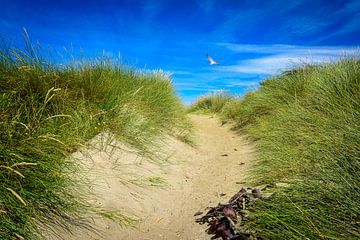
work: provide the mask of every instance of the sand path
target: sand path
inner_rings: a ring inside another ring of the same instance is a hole
[[[162,156],[167,159],[167,163],[162,165],[150,163],[115,140],[111,140],[111,145],[116,147],[109,147],[109,140],[101,142],[100,151],[92,150],[78,158],[86,159],[88,171],[87,175],[92,179],[89,190],[95,194],[91,201],[107,209],[120,209],[138,216],[140,220],[133,228],[122,228],[117,224],[106,219],[98,218],[94,220],[100,231],[100,235],[86,233],[75,230],[74,235],[65,239],[78,239],[82,240],[105,239],[109,240],[130,239],[211,239],[204,231],[207,227],[195,223],[194,213],[204,211],[206,207],[215,205],[220,202],[225,202],[242,187],[246,184],[247,171],[254,156],[253,150],[249,142],[242,137],[234,134],[227,125],[222,126],[218,119],[210,116],[198,115],[191,115],[195,130],[195,137],[196,147],[192,147],[176,139],[169,138],[163,148]],[[98,138],[95,142],[99,142]]]

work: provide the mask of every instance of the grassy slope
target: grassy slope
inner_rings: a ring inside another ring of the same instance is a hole
[[[170,79],[160,72],[149,74],[124,69],[119,65],[108,60],[90,61],[62,66],[46,63],[46,59],[41,59],[39,49],[27,43],[25,51],[4,45],[0,51],[0,225],[0,239],[18,239],[22,237],[33,239],[38,237],[35,223],[40,222],[48,228],[52,225],[86,224],[77,220],[87,206],[76,191],[76,186],[82,184],[67,177],[66,173],[76,172],[76,163],[69,161],[68,156],[86,143],[86,141],[103,131],[112,131],[121,140],[129,143],[146,153],[155,144],[155,140],[167,133],[183,135],[188,132],[188,124],[181,103],[177,98]]]
[[[276,182],[286,182],[291,184],[290,188],[277,192],[275,197],[258,205],[255,214],[257,219],[249,223],[249,227],[255,228],[261,235],[271,239],[355,239],[360,238],[360,122],[360,62],[356,59],[345,59],[337,63],[313,67],[309,66],[287,72],[280,76],[266,80],[261,85],[260,89],[248,94],[242,99],[235,98],[227,101],[221,111],[221,116],[226,119],[232,119],[236,121],[240,130],[250,134],[255,141],[259,151],[259,158],[255,170],[256,178],[252,184],[258,184]]]

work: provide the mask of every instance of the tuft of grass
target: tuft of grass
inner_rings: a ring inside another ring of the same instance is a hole
[[[360,239],[360,233],[360,129],[360,61],[355,57],[349,57],[338,62],[315,66],[305,66],[286,72],[279,76],[263,81],[259,89],[246,95],[241,99],[234,99],[225,104],[220,113],[222,117],[235,120],[239,129],[249,134],[254,140],[259,152],[259,158],[254,169],[254,177],[253,184],[257,185],[275,182],[285,182],[290,184],[289,188],[279,190],[270,200],[257,203],[254,211],[255,219],[247,223],[250,228],[254,229],[263,237],[269,239]]]
[[[129,216],[120,211],[116,209],[109,209],[101,208],[95,210],[96,213],[101,215],[102,217],[110,220],[124,227],[128,226],[132,227],[135,223],[139,222],[139,219],[132,216]]]
[[[231,94],[225,91],[220,91],[222,92],[215,92],[208,95],[201,96],[198,100],[191,105],[188,110],[190,112],[194,112],[213,113],[218,113],[222,110],[226,103],[232,99],[233,97]]]
[[[155,187],[163,187],[168,185],[167,181],[163,178],[159,176],[153,176],[146,178],[146,180],[148,183],[146,183],[150,186]]]
[[[0,50],[0,182],[0,239],[37,239],[41,237],[41,227],[54,229],[57,225],[66,228],[73,223],[87,228],[87,222],[80,217],[91,207],[84,200],[79,190],[82,183],[68,176],[78,173],[78,164],[69,156],[91,139],[103,131],[111,131],[119,139],[134,146],[145,154],[150,154],[159,139],[166,134],[186,136],[190,132],[186,114],[169,78],[166,74],[160,71],[151,73],[125,68],[115,61],[108,59],[93,59],[71,62],[64,65],[58,65],[45,58],[40,47],[32,44],[26,33],[25,49],[18,49],[4,40]],[[107,215],[125,223],[128,219],[115,214]]]

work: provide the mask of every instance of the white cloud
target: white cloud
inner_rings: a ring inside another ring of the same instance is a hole
[[[339,30],[328,36],[329,37],[346,34],[354,32],[359,31],[360,27],[360,23],[359,19],[360,17],[360,13],[357,13],[348,20]]]
[[[275,74],[298,65],[305,64],[314,64],[334,61],[342,57],[346,54],[350,55],[359,54],[359,47],[349,47],[315,46],[280,45],[255,45],[220,43],[219,45],[228,49],[235,54],[254,53],[263,55],[267,55],[261,57],[249,59],[243,59],[236,62],[238,63],[231,65],[219,66],[218,70],[225,72],[224,71],[241,73],[268,74]],[[243,56],[240,55],[239,58]]]
[[[270,1],[264,1],[261,7],[257,6],[259,5],[253,1],[233,1],[235,7],[231,8],[227,8],[220,12],[224,15],[221,18],[220,24],[215,27],[211,32],[211,35],[216,39],[228,40],[235,39],[248,38],[249,34],[253,34],[255,29],[259,29],[259,26],[264,25],[264,21],[265,21],[274,17],[285,16],[291,15],[290,11],[302,4],[305,0],[290,1],[276,0]]]
[[[317,39],[317,42],[321,42],[330,38],[357,32],[360,28],[360,20],[359,22],[360,14],[360,1],[354,0],[356,1],[349,1],[345,6],[345,7],[339,9],[335,12],[333,13],[332,18],[334,20],[338,19],[342,19],[344,22],[342,25],[336,28],[330,33],[324,36]]]
[[[286,29],[295,35],[303,37],[305,36],[309,36],[313,34],[315,34],[319,32],[329,25],[329,23],[321,20],[315,17],[305,16],[295,16],[293,17],[288,19],[284,24]]]
[[[259,81],[245,81],[239,80],[239,81],[231,83],[225,86],[232,87],[253,87],[258,85],[259,83]]]
[[[193,73],[194,72],[182,70],[172,70],[174,71],[170,70],[168,71],[172,73],[172,75],[192,75]]]
[[[259,74],[275,74],[298,65],[306,63],[313,63],[324,62],[326,59],[313,59],[310,61],[306,59],[283,55],[278,55],[276,56],[259,58],[255,59],[252,59],[241,61],[236,65],[222,66],[218,67],[220,71],[227,71],[234,72],[252,74],[250,73]]]
[[[291,52],[291,53],[299,55],[308,55],[309,53],[316,54],[333,55],[337,55],[341,54],[345,51],[353,52],[359,50],[359,47],[339,46],[308,46],[292,45],[278,44],[262,45],[246,44],[224,43],[218,43],[219,46],[224,47],[236,53],[255,53],[274,54],[287,53]]]

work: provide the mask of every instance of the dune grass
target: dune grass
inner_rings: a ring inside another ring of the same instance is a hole
[[[32,44],[26,36],[25,49],[19,49],[4,41],[0,49],[0,186],[0,239],[37,239],[41,237],[41,228],[51,229],[55,226],[67,227],[72,224],[81,225],[85,228],[89,227],[80,217],[90,208],[82,198],[78,188],[82,183],[69,177],[69,174],[77,174],[78,166],[69,156],[100,132],[110,131],[116,135],[118,139],[134,146],[146,154],[150,154],[157,139],[166,134],[180,135],[184,139],[189,129],[185,111],[175,92],[171,81],[167,75],[160,71],[149,73],[124,68],[115,61],[107,59],[84,60],[58,65],[44,58],[40,47]],[[126,223],[126,218],[116,218]],[[116,215],[111,212],[112,219]],[[103,211],[103,215],[109,214]]]
[[[208,95],[204,95],[200,97],[199,98],[196,102],[189,106],[188,112],[194,112],[196,111],[206,113],[220,113],[227,102],[233,99],[233,96],[227,92],[223,91],[219,92],[215,92]]]
[[[279,76],[268,79],[262,82],[259,89],[248,94],[240,99],[235,98],[227,100],[220,112],[222,118],[235,120],[238,130],[243,131],[250,135],[255,142],[259,153],[259,160],[255,163],[253,185],[267,184],[274,182],[282,182],[289,183],[291,187],[278,189],[274,197],[267,201],[258,202],[254,210],[255,219],[246,223],[250,228],[254,229],[263,237],[269,239],[360,239],[360,88],[360,61],[356,58],[346,58],[338,62],[316,66],[304,66],[286,72]]]

